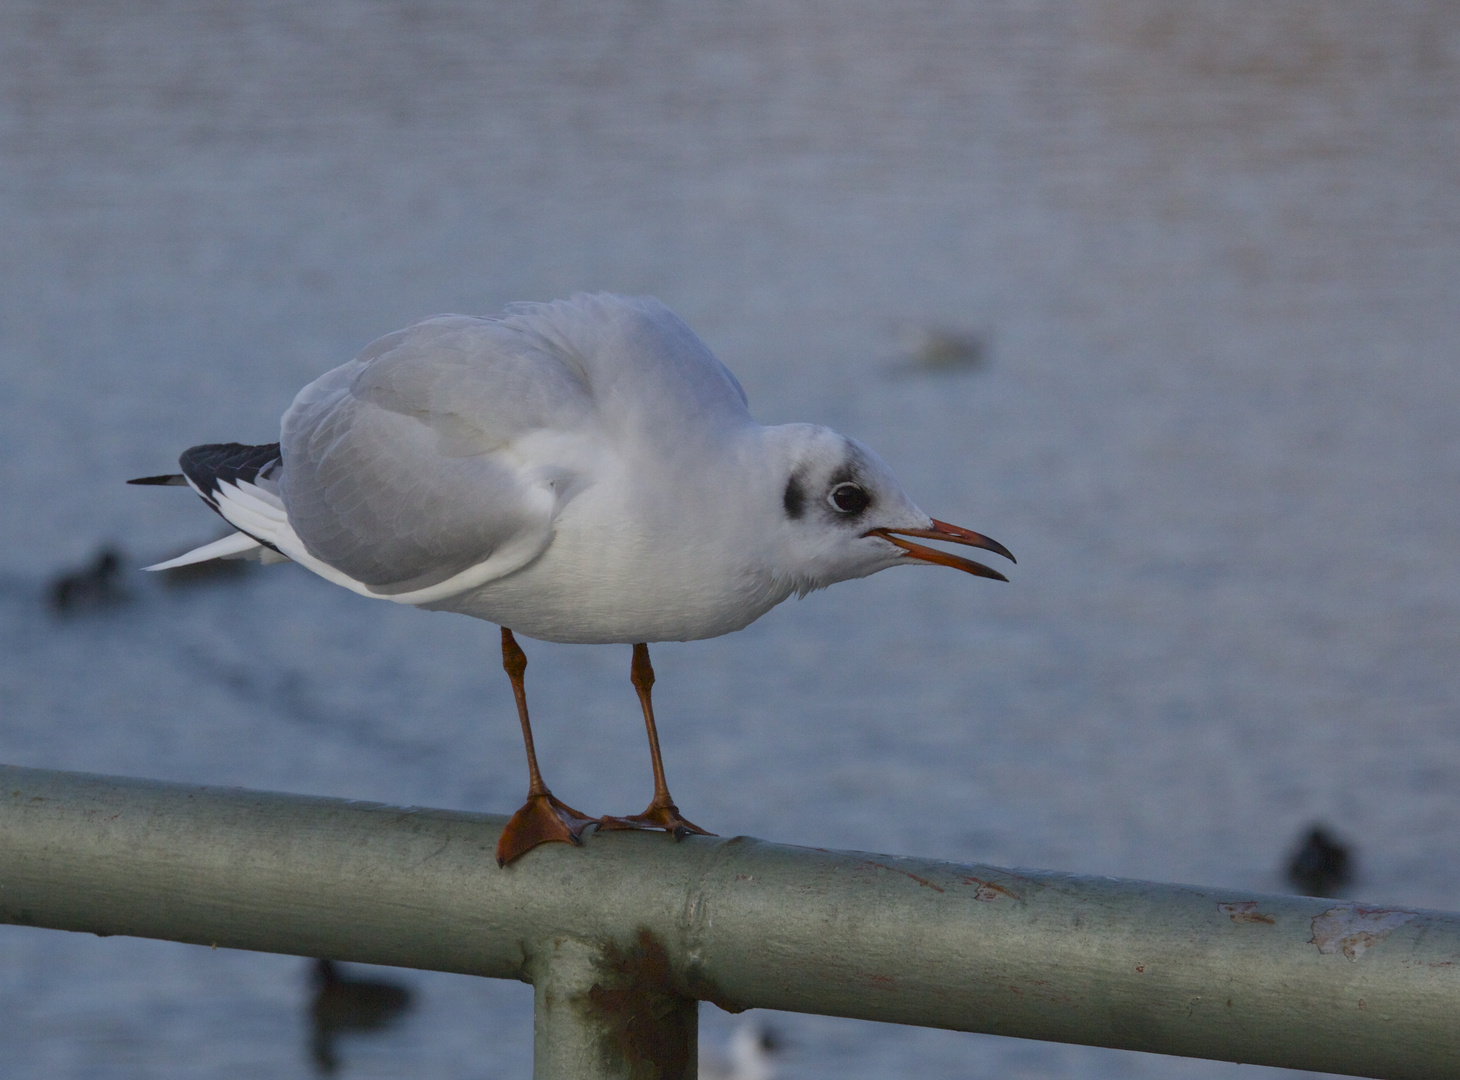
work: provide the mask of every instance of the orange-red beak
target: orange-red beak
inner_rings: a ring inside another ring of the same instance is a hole
[[[905,540],[900,536],[908,536],[948,542],[987,550],[1015,562],[1014,556],[1000,543],[979,533],[934,519],[932,529],[873,529],[867,535],[876,535],[903,549],[912,558],[965,571],[971,574],[1001,581],[1008,581],[1004,575],[978,562]]]

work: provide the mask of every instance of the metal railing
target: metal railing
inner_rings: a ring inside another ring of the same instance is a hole
[[[492,855],[504,817],[0,766],[0,920],[10,923],[519,979],[534,985],[536,1078],[693,1077],[698,999],[730,1009],[761,1007],[1377,1077],[1460,1077],[1460,915],[1303,898],[780,846],[742,837],[669,840],[661,833],[592,835],[582,849],[550,844],[499,870]]]

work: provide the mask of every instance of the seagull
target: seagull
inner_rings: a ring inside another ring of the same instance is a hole
[[[701,1042],[699,1057],[699,1075],[705,1080],[777,1080],[779,1073],[775,1065],[775,1058],[781,1047],[781,1041],[774,1031],[752,1021],[747,1021],[740,1024],[733,1030],[722,1055],[717,1055]]]
[[[742,386],[686,324],[654,298],[583,294],[550,303],[516,303],[494,316],[437,315],[388,334],[302,389],[284,415],[276,444],[201,444],[180,454],[181,473],[138,478],[129,483],[188,486],[237,531],[149,569],[159,571],[223,557],[293,562],[362,596],[480,618],[501,627],[502,659],[514,693],[527,760],[529,793],[502,833],[496,855],[503,866],[546,841],[580,843],[584,829],[664,829],[676,839],[705,831],[682,817],[667,786],[651,700],[650,642],[706,639],[741,629],[786,599],[902,564],[935,564],[998,580],[1008,579],[980,563],[915,541],[943,541],[1013,557],[1001,544],[974,531],[933,519],[913,504],[881,457],[855,440],[811,423],[762,426],[752,419]],[[524,684],[526,658],[513,632],[544,641],[632,644],[631,676],[647,729],[654,790],[642,814],[594,818],[561,802],[544,783],[535,755]]]

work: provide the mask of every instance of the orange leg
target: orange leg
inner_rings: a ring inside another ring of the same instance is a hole
[[[658,736],[651,703],[651,693],[654,677],[646,643],[633,645],[631,680],[638,694],[645,720],[649,743],[654,782],[654,795],[644,813],[627,817],[604,817],[599,820],[599,828],[604,830],[661,828],[669,832],[678,840],[689,834],[714,835],[684,819],[672,799],[666,783]]]
[[[526,702],[524,675],[527,662],[511,631],[502,627],[503,666],[511,682],[519,715],[529,771],[529,791],[525,803],[511,818],[499,838],[496,855],[499,866],[504,866],[539,844],[556,841],[580,844],[583,830],[597,821],[568,806],[553,796],[542,779],[537,762]]]

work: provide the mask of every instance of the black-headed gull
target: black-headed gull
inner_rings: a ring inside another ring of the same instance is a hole
[[[702,1042],[699,1051],[699,1075],[702,1080],[777,1080],[779,1073],[775,1064],[776,1052],[781,1049],[780,1039],[773,1031],[753,1021],[745,1021],[736,1026],[726,1044],[723,1055],[717,1054]]]
[[[529,769],[529,796],[504,831],[496,854],[503,865],[547,840],[578,842],[584,828],[664,828],[676,837],[703,831],[680,816],[665,781],[652,707],[648,641],[705,639],[742,628],[787,598],[909,562],[933,563],[1005,580],[979,563],[913,542],[908,537],[953,542],[1013,557],[995,540],[931,518],[912,503],[878,455],[854,440],[814,424],[762,427],[751,418],[741,385],[685,323],[655,299],[580,295],[562,302],[514,304],[498,317],[435,316],[384,337],[301,390],[283,417],[280,443],[199,445],[181,454],[182,475],[141,478],[133,483],[187,484],[239,532],[148,569],[159,570],[225,556],[291,561],[364,596],[482,618],[502,626],[503,658],[516,698]],[[594,819],[552,796],[537,768],[522,679],[526,661],[512,630],[548,641],[633,644],[631,675],[646,721],[654,780],[654,797],[642,815]]]

